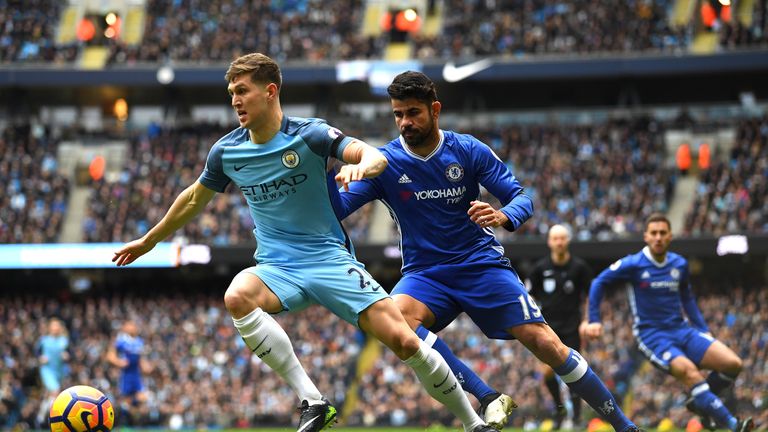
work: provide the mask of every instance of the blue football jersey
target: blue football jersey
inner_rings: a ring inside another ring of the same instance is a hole
[[[140,359],[144,349],[144,343],[141,337],[135,337],[125,333],[119,333],[115,342],[115,347],[118,357],[128,360],[128,365],[122,369],[124,373],[135,374],[140,374]]]
[[[290,118],[284,115],[280,131],[268,142],[261,144],[252,143],[247,129],[239,128],[220,139],[209,152],[205,169],[199,180],[202,185],[222,193],[230,181],[235,183],[246,198],[255,226],[254,233],[257,241],[256,260],[261,263],[293,263],[299,261],[321,261],[337,254],[350,253],[351,246],[330,202],[326,173],[326,161],[330,155],[342,160],[343,149],[354,140],[319,119]]]
[[[380,200],[387,206],[400,231],[404,274],[440,264],[480,262],[498,263],[506,260],[503,247],[496,239],[492,228],[482,228],[471,220],[467,214],[471,201],[480,198],[480,184],[506,205],[501,209],[510,219],[509,229],[515,230],[532,215],[532,204],[517,179],[489,147],[470,135],[459,134],[449,131],[440,131],[440,142],[430,155],[422,157],[410,151],[400,136],[380,149],[389,161],[388,167],[378,177],[350,183],[348,192],[341,191],[338,213],[342,219],[369,201]]]
[[[648,327],[667,328],[678,327],[687,323],[682,313],[684,309],[693,326],[704,332],[708,331],[706,324],[697,306],[689,284],[688,263],[684,257],[668,251],[665,262],[659,263],[654,260],[647,246],[642,251],[619,259],[596,277],[592,283],[589,296],[589,322],[600,322],[600,304],[606,286],[620,282],[628,283],[628,296],[634,319],[634,328],[641,329]]]

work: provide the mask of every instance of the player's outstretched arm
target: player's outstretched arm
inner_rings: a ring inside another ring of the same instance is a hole
[[[385,156],[375,148],[360,140],[355,140],[350,143],[344,148],[343,155],[343,161],[348,164],[341,167],[339,173],[335,176],[336,181],[341,182],[345,190],[349,191],[349,182],[358,181],[364,178],[370,178],[378,176],[386,169],[388,162]]]
[[[141,238],[130,242],[114,253],[112,260],[118,266],[126,266],[148,252],[158,243],[186,224],[194,217],[199,214],[202,210],[213,197],[216,192],[204,186],[200,182],[196,182],[181,193],[176,199],[162,220]]]

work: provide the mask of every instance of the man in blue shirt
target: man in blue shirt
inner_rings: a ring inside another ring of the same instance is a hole
[[[389,163],[387,169],[377,177],[350,184],[337,200],[339,216],[343,218],[370,201],[381,200],[387,206],[401,233],[402,278],[392,291],[395,301],[412,328],[446,358],[456,374],[464,377],[466,389],[480,399],[497,394],[456,358],[447,346],[434,335],[444,328],[462,312],[466,312],[488,337],[498,339],[518,339],[539,359],[553,368],[568,386],[607,419],[617,431],[637,430],[636,426],[625,416],[611,394],[577,351],[564,345],[545,321],[535,302],[528,293],[493,233],[493,228],[500,227],[514,231],[532,215],[532,203],[515,177],[489,147],[471,136],[442,130],[437,126],[442,104],[437,100],[435,84],[423,73],[408,71],[397,76],[388,89],[394,116],[401,135],[381,148]],[[501,201],[503,207],[498,210],[479,200],[481,185]],[[499,421],[506,421],[506,415],[501,415]]]
[[[337,177],[345,187],[364,178],[376,177],[387,167],[387,161],[376,149],[339,131],[320,119],[289,118],[282,113],[279,97],[282,79],[278,65],[266,55],[255,53],[236,58],[225,75],[232,104],[241,126],[220,139],[209,152],[205,169],[199,179],[178,197],[162,220],[143,237],[127,244],[115,253],[113,259],[119,266],[131,263],[197,215],[214,196],[232,182],[238,186],[248,203],[255,226],[254,232],[258,245],[254,256],[258,264],[236,275],[223,298],[241,336],[254,354],[281,376],[296,392],[302,402],[299,432],[314,432],[330,427],[335,420],[336,410],[322,395],[299,362],[287,334],[269,314],[302,309],[312,304],[321,304],[338,316],[374,336],[388,347],[413,370],[431,396],[442,403],[461,420],[467,432],[493,431],[473,410],[466,395],[458,388],[458,381],[443,358],[415,335],[394,303],[352,254],[351,244],[334,212],[326,179],[326,161],[332,156],[345,162]]]
[[[691,390],[687,407],[703,417],[703,424],[712,429],[719,425],[733,431],[746,432],[754,427],[751,417],[740,420],[733,416],[718,397],[731,386],[742,368],[742,359],[721,342],[713,338],[698,308],[690,286],[687,260],[678,254],[668,251],[672,238],[670,222],[663,214],[653,214],[646,221],[644,235],[646,246],[641,251],[618,260],[596,277],[590,287],[589,302],[589,323],[586,328],[586,336],[593,339],[601,337],[603,330],[600,321],[600,305],[606,286],[622,282],[632,284],[628,288],[628,295],[634,319],[633,331],[641,351],[653,365],[673,376]],[[705,379],[701,369],[708,369],[714,371]],[[689,320],[683,317],[683,309]]]
[[[61,384],[66,374],[67,367],[66,363],[69,358],[68,348],[69,346],[69,339],[63,323],[57,318],[51,318],[48,323],[48,333],[40,338],[37,348],[39,353],[40,375],[43,385],[54,399],[61,388]]]
[[[119,385],[121,416],[126,419],[127,424],[133,424],[134,419],[131,414],[135,406],[146,403],[147,399],[142,380],[142,373],[149,371],[149,366],[143,357],[144,351],[144,341],[139,335],[139,330],[135,321],[128,320],[123,323],[121,330],[116,337],[114,343],[107,352],[107,362],[121,369]]]

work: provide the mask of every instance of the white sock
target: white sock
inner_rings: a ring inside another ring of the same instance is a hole
[[[419,340],[420,348],[414,355],[404,361],[405,364],[412,368],[428,393],[462,421],[465,431],[470,431],[479,426],[484,425],[483,421],[473,409],[467,397],[455,376],[442,356],[423,341]]]
[[[322,395],[309,377],[296,356],[288,336],[279,324],[268,314],[258,308],[240,319],[233,318],[234,324],[249,348],[265,363],[279,375],[294,389],[300,400],[307,400],[310,405],[322,403]]]

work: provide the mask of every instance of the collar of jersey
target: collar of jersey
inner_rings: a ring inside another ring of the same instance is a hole
[[[438,153],[442,146],[444,141],[444,134],[442,130],[438,130],[439,134],[439,140],[438,144],[435,148],[430,154],[425,157],[423,157],[411,151],[403,139],[401,134],[399,138],[401,145],[404,149],[406,153],[412,157],[420,160],[425,161],[429,160],[432,156]]]
[[[657,262],[653,257],[648,246],[645,246],[642,250],[643,253],[646,257],[650,261],[658,268],[662,268],[667,265],[668,261],[668,253],[665,257],[664,261],[661,263]]]

